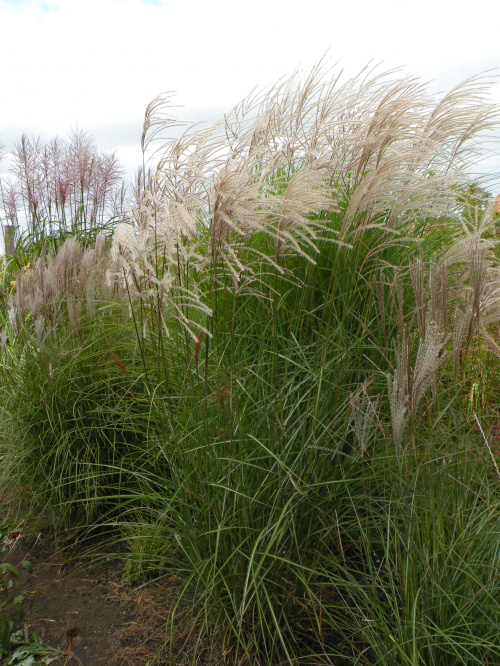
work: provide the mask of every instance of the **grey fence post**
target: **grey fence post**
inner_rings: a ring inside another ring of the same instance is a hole
[[[2,225],[5,253],[5,255],[12,256],[14,255],[15,247],[15,235],[16,225]]]

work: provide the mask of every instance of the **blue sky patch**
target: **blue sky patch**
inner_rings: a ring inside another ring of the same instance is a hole
[[[56,4],[48,2],[40,2],[40,8],[43,12],[48,14],[53,12],[58,11],[59,8]]]

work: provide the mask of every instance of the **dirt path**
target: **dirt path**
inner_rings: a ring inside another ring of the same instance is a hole
[[[164,641],[165,608],[168,604],[168,584],[164,582],[134,591],[122,584],[122,570],[116,560],[100,561],[81,554],[69,556],[69,550],[54,554],[42,534],[26,542],[20,540],[14,552],[1,554],[0,561],[10,561],[15,567],[23,559],[29,560],[33,566],[31,574],[23,570],[19,590],[33,603],[27,617],[31,632],[38,634],[43,642],[66,653],[71,639],[71,650],[67,666],[128,666],[165,665],[169,663],[161,654]],[[64,666],[66,657],[62,656],[51,662],[54,666]],[[179,664],[185,660],[179,653]]]

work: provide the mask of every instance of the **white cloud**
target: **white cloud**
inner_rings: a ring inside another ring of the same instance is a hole
[[[81,127],[100,134],[108,126],[111,145],[124,145],[123,133],[130,137],[135,126],[138,139],[146,104],[165,89],[177,91],[176,100],[187,108],[178,114],[194,119],[229,109],[256,86],[268,85],[301,65],[309,68],[329,49],[330,58],[352,74],[369,61],[382,62],[384,69],[402,65],[409,72],[426,80],[436,79],[435,88],[445,90],[471,74],[500,65],[496,4],[487,0],[445,2],[421,0],[417,3],[403,3],[399,0],[359,0],[355,3],[324,0],[307,1],[255,0],[246,4],[227,0],[0,0],[2,36],[0,43],[0,88],[2,95],[0,136],[23,130],[29,133],[66,134],[70,127]],[[499,85],[494,93],[500,103]]]

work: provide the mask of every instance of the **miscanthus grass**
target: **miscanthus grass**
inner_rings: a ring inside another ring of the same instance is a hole
[[[474,187],[467,175],[484,135],[498,123],[497,109],[487,101],[487,80],[474,78],[437,100],[416,80],[368,72],[345,82],[318,66],[306,79],[297,76],[243,102],[220,122],[208,127],[192,126],[157,149],[158,168],[147,172],[146,158],[152,142],[180,122],[170,115],[168,97],[158,97],[147,109],[142,142],[145,156],[129,224],[119,224],[109,244],[98,238],[92,250],[72,240],[18,275],[3,336],[1,445],[4,479],[30,479],[33,496],[75,520],[86,519],[118,529],[127,546],[127,579],[138,584],[153,576],[175,576],[179,583],[167,624],[167,651],[175,664],[182,643],[191,663],[264,664],[444,664],[499,663],[498,552],[499,481],[491,466],[498,361],[494,323],[498,321],[498,274],[494,212],[489,201],[470,201]],[[486,424],[485,440],[474,430],[477,420]]]

